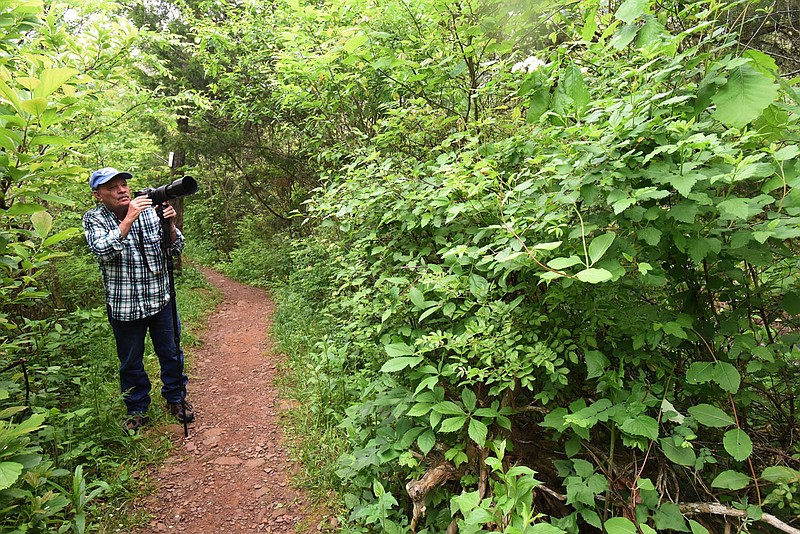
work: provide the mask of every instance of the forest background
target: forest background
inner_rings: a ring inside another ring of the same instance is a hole
[[[92,204],[86,180],[91,170],[108,165],[134,172],[133,187],[159,186],[187,173],[197,177],[199,193],[179,200],[190,259],[271,290],[279,304],[274,332],[288,358],[284,393],[302,401],[295,415],[294,452],[307,468],[303,482],[340,513],[343,532],[505,532],[509,533],[800,532],[800,370],[797,238],[800,234],[800,127],[800,6],[794,1],[653,1],[335,0],[141,2],[0,0],[0,458],[0,523],[2,532],[74,532],[123,530],[138,518],[125,516],[125,504],[140,487],[131,473],[160,446],[118,430],[122,411],[99,274],[80,233],[80,216]],[[183,316],[189,322],[211,306],[196,268],[184,262],[178,282]]]

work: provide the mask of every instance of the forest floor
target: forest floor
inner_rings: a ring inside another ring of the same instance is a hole
[[[146,512],[151,519],[138,533],[168,532],[226,534],[267,532],[276,534],[319,531],[330,524],[307,502],[307,496],[292,486],[290,479],[296,467],[288,457],[278,423],[281,411],[289,409],[292,404],[279,398],[274,382],[281,356],[268,336],[274,305],[264,291],[234,282],[211,270],[202,270],[210,283],[221,291],[222,301],[209,318],[199,348],[192,349],[188,398],[195,408],[196,420],[190,424],[188,437],[184,437],[182,425],[173,424],[155,431],[175,433],[176,446],[166,461],[147,475],[156,491],[137,504],[137,509]]]

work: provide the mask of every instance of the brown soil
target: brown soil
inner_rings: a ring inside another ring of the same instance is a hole
[[[292,486],[289,479],[294,468],[283,445],[278,420],[282,405],[274,384],[276,368],[280,358],[268,336],[274,305],[263,291],[234,282],[213,271],[204,271],[208,280],[222,292],[222,302],[209,319],[200,348],[192,350],[188,397],[195,407],[196,421],[189,425],[189,438],[184,438],[182,425],[169,425],[176,436],[176,447],[168,459],[149,477],[158,490],[139,505],[154,518],[140,532],[223,533],[227,534],[268,532],[278,534],[318,530],[320,522],[308,508],[305,496]]]

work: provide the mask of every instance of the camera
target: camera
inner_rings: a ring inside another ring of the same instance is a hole
[[[169,200],[183,196],[192,194],[196,192],[198,188],[197,183],[193,177],[187,175],[177,179],[171,183],[160,186],[156,188],[145,188],[139,191],[134,192],[134,197],[145,196],[151,199],[153,205],[159,205]]]

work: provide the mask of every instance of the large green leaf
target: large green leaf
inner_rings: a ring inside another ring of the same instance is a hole
[[[409,356],[414,354],[414,349],[405,343],[400,342],[389,344],[384,346],[384,349],[389,357]]]
[[[31,221],[35,232],[40,239],[44,240],[49,234],[52,229],[53,223],[53,217],[46,211],[40,211],[31,215]]]
[[[719,384],[721,388],[730,393],[736,393],[740,387],[741,381],[741,377],[737,369],[732,364],[725,362],[718,362],[714,364],[713,375],[712,380]]]
[[[480,446],[483,447],[485,443],[488,433],[488,427],[483,423],[475,418],[471,418],[469,424],[468,429],[468,433],[471,439]]]
[[[709,427],[722,428],[735,424],[734,419],[722,410],[714,406],[707,404],[698,404],[700,405],[690,407],[688,410],[690,414],[702,424]]]
[[[638,534],[638,530],[635,524],[627,518],[619,517],[613,517],[605,522],[604,527],[607,534]]]
[[[615,232],[609,232],[593,239],[588,247],[588,251],[591,262],[593,264],[600,260],[608,249],[612,244],[616,236]]]
[[[21,463],[5,461],[0,463],[0,490],[8,488],[15,483],[21,474],[24,466]]]
[[[40,75],[38,84],[34,90],[34,96],[43,98],[48,96],[58,89],[72,77],[80,72],[71,68],[52,68],[43,70]]]
[[[729,126],[740,128],[757,118],[775,99],[778,93],[778,86],[771,78],[748,65],[739,65],[729,72],[728,80],[712,99],[717,108],[713,114],[718,120]]]
[[[563,88],[565,93],[575,104],[578,109],[582,108],[590,102],[590,96],[582,73],[579,66],[570,63],[565,70],[559,84],[563,84]]]
[[[663,454],[671,461],[676,464],[686,466],[694,466],[697,458],[696,454],[691,446],[685,447],[676,446],[673,442],[672,438],[664,438],[660,440]]]
[[[389,373],[399,371],[404,369],[407,367],[414,367],[420,363],[423,359],[423,356],[411,356],[409,357],[399,357],[388,360],[381,368],[381,372]]]
[[[750,477],[742,473],[731,470],[726,470],[722,472],[711,482],[711,486],[716,488],[736,490],[741,489],[749,485],[751,481]]]
[[[645,415],[640,415],[633,418],[626,419],[619,428],[626,433],[631,435],[644,437],[651,440],[655,440],[658,436],[658,422],[652,417]]]
[[[626,23],[630,23],[644,14],[649,2],[646,0],[625,0],[616,11],[615,16],[618,19]]]
[[[579,272],[575,275],[578,280],[593,284],[604,282],[609,280],[614,276],[608,270],[599,268],[588,268],[590,269],[585,269]]]
[[[739,461],[743,461],[749,457],[753,450],[752,442],[748,434],[739,428],[735,428],[726,432],[723,438],[723,445],[727,452],[735,459]]]

